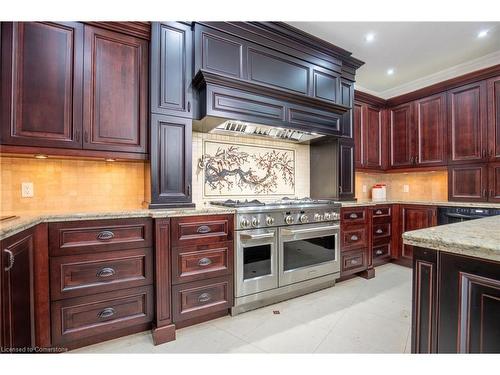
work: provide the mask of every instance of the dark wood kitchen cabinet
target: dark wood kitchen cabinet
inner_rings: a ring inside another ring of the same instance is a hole
[[[338,144],[339,150],[339,199],[346,200],[350,199],[354,199],[355,189],[354,172],[354,142],[350,140],[346,140],[340,139]]]
[[[489,182],[488,198],[489,202],[500,203],[500,163],[490,163],[488,172]]]
[[[153,47],[151,51],[151,112],[157,114],[163,114],[183,117],[192,118],[192,89],[191,85],[193,74],[192,31],[190,25],[177,22],[154,22],[152,25],[152,38],[151,43]]]
[[[413,279],[412,338],[412,353],[500,353],[500,325],[498,319],[500,312],[500,263],[490,260],[452,254],[424,248],[415,247],[413,265]]]
[[[390,166],[391,168],[404,167],[408,167],[412,165],[414,160],[412,154],[413,150],[412,146],[413,138],[413,125],[414,106],[410,103],[408,103],[389,109],[389,144]]]
[[[401,238],[401,234],[408,231],[431,227],[437,225],[437,207],[433,206],[417,205],[400,205],[400,210],[399,214],[400,224],[399,238]],[[400,240],[400,245],[398,253],[398,262],[403,265],[410,266],[413,258],[413,246],[403,244]]]
[[[488,201],[488,168],[487,164],[466,164],[464,165],[450,165],[448,168],[448,197],[450,201]]]
[[[87,149],[111,151],[147,153],[147,125],[148,112],[147,108],[148,78],[148,42],[142,39],[91,26],[85,24],[84,31],[85,42],[84,57],[84,74],[83,147]]]
[[[42,224],[19,233],[0,241],[1,254],[0,261],[1,272],[0,283],[0,345],[7,350],[11,348],[19,348],[46,347],[50,346],[50,335],[48,285],[48,259],[46,225]]]
[[[493,161],[500,161],[500,76],[492,79],[488,80],[487,84],[488,92],[488,121],[489,127],[488,131],[489,149],[488,157]]]
[[[452,164],[487,161],[488,156],[487,141],[487,90],[485,81],[474,83],[456,88],[448,91],[448,128],[449,150],[449,162]]]
[[[192,120],[185,118],[152,114],[151,119],[151,198],[150,208],[157,208],[179,206],[195,206],[191,202],[191,183],[192,173],[191,169],[192,149]]]
[[[355,103],[354,106],[353,132],[355,144],[355,166],[362,169],[381,170],[384,168],[384,158],[386,142],[385,139],[386,133],[383,126],[383,110],[377,107],[361,103]]]
[[[0,144],[7,145],[65,148],[82,148],[82,133],[83,37],[83,24],[70,22],[1,22],[1,119]]]

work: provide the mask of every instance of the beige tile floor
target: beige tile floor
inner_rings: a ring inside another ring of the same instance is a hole
[[[359,277],[339,283],[334,287],[239,315],[235,317],[228,316],[190,327],[177,330],[177,340],[154,347],[149,331],[75,350],[70,353],[329,353],[410,353],[411,269],[391,264],[376,267],[376,277],[368,281]],[[281,314],[274,314],[276,310]]]

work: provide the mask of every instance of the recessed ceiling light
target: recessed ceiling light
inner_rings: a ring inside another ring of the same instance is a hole
[[[388,74],[386,75],[393,75],[394,74],[394,70],[395,69],[391,68],[389,69],[388,69],[386,73]]]
[[[487,36],[488,34],[488,30],[481,30],[477,35],[478,38],[482,38]]]
[[[375,35],[373,33],[369,33],[365,35],[365,41],[367,42],[371,42],[375,39]]]

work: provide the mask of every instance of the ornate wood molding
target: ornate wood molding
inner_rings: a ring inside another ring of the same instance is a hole
[[[144,22],[134,21],[132,22],[84,22],[86,23],[95,26],[113,31],[119,32],[148,40],[150,40],[151,30],[151,22]]]

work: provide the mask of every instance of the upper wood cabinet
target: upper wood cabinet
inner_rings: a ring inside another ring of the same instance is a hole
[[[414,106],[410,102],[390,109],[389,112],[389,138],[390,160],[390,167],[407,167],[412,165],[414,160],[412,143],[414,138],[413,123]]]
[[[1,125],[0,144],[44,147],[73,148],[81,148],[82,104],[83,44],[83,25],[78,23],[46,22],[2,22],[1,27]]]
[[[489,80],[487,83],[488,93],[488,121],[489,127],[488,131],[489,149],[489,155],[490,160],[495,160],[500,161],[500,76]]]
[[[192,118],[192,89],[191,84],[193,75],[192,56],[192,32],[190,26],[176,22],[164,22],[158,23],[154,22],[152,26],[151,75],[151,112],[153,113]]]
[[[487,143],[487,113],[486,84],[485,80],[475,83],[459,87],[448,91],[448,107],[449,163],[460,163],[486,161],[488,156]]]
[[[355,164],[357,168],[379,170],[384,169],[384,149],[386,146],[386,133],[383,126],[383,109],[369,105],[360,103],[354,103],[354,110],[353,131],[355,143]]]
[[[88,149],[145,153],[147,149],[147,137],[146,126],[148,115],[147,111],[148,67],[148,45],[147,41],[118,33],[86,25],[84,32],[85,37],[84,90],[84,147]]]
[[[413,153],[415,158],[414,163],[418,165],[426,166],[433,165],[443,165],[447,162],[446,131],[446,94],[439,94],[415,101],[415,141],[413,146],[415,149]]]
[[[364,150],[366,142],[365,143],[364,134],[363,108],[363,104],[355,102],[353,108],[353,136],[355,144],[354,153],[354,160],[356,168],[364,168]]]

